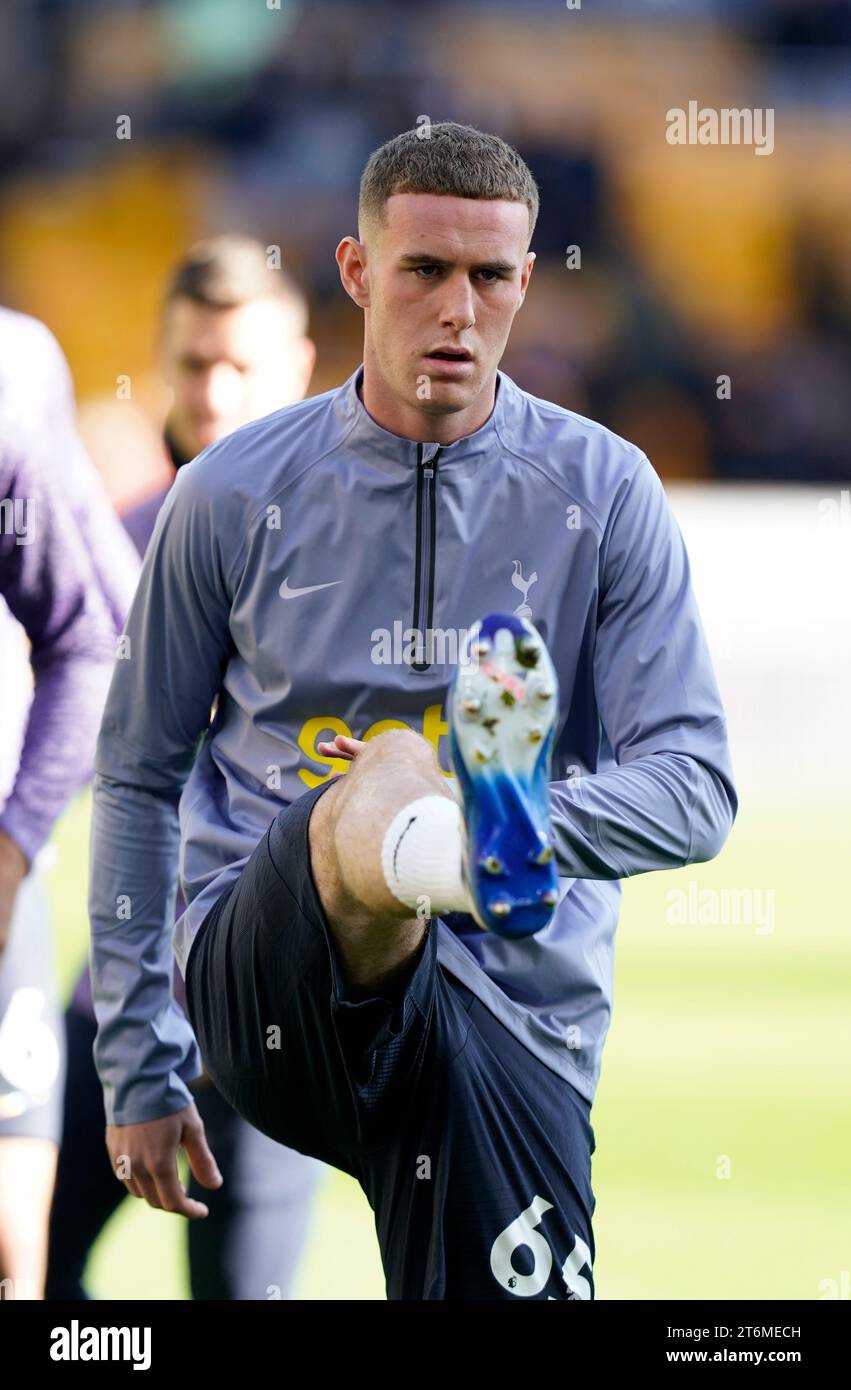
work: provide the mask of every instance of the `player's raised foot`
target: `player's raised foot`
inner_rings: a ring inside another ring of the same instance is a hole
[[[448,699],[451,764],[461,792],[465,827],[464,875],[473,904],[473,914],[479,925],[501,936],[516,938],[538,933],[549,921],[559,898],[549,811],[550,761],[559,702],[556,674],[541,636],[530,622],[508,613],[485,616],[470,632],[472,663],[456,668]]]

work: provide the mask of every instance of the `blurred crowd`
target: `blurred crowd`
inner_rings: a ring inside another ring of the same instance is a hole
[[[342,235],[356,230],[357,180],[368,153],[390,135],[423,119],[456,119],[494,130],[517,145],[542,189],[535,276],[502,367],[527,390],[595,418],[641,445],[664,477],[820,481],[847,478],[851,409],[851,264],[847,255],[851,194],[847,170],[851,0],[608,0],[576,8],[530,3],[470,5],[219,0],[9,0],[0,14],[0,300],[46,321],[70,357],[90,444],[101,469],[119,468],[98,446],[103,405],[125,374],[137,384],[133,398],[148,407],[156,319],[155,292],[167,267],[195,237],[238,230],[276,247],[308,295],[318,356],[313,392],[338,384],[358,361],[360,319],[339,286],[333,250]],[[757,158],[752,148],[671,147],[665,140],[665,113],[694,99],[705,106],[776,109],[775,148],[770,158]],[[134,490],[137,466],[126,458],[109,487],[118,500]],[[123,117],[131,118],[129,139],[116,133]]]

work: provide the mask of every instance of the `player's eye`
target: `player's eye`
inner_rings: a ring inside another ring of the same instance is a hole
[[[431,264],[423,265],[414,268],[414,273],[419,275],[426,271],[439,271],[439,267]],[[424,278],[428,279],[435,278],[432,275],[425,275]]]

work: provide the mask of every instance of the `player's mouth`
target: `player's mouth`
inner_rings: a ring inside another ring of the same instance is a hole
[[[466,348],[437,347],[425,355],[425,360],[430,366],[432,376],[451,376],[464,375],[471,370],[474,364],[473,356]]]

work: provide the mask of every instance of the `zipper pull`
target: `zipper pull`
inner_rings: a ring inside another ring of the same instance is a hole
[[[422,461],[423,476],[432,479],[436,476],[438,459],[441,449],[438,448],[430,461]]]

